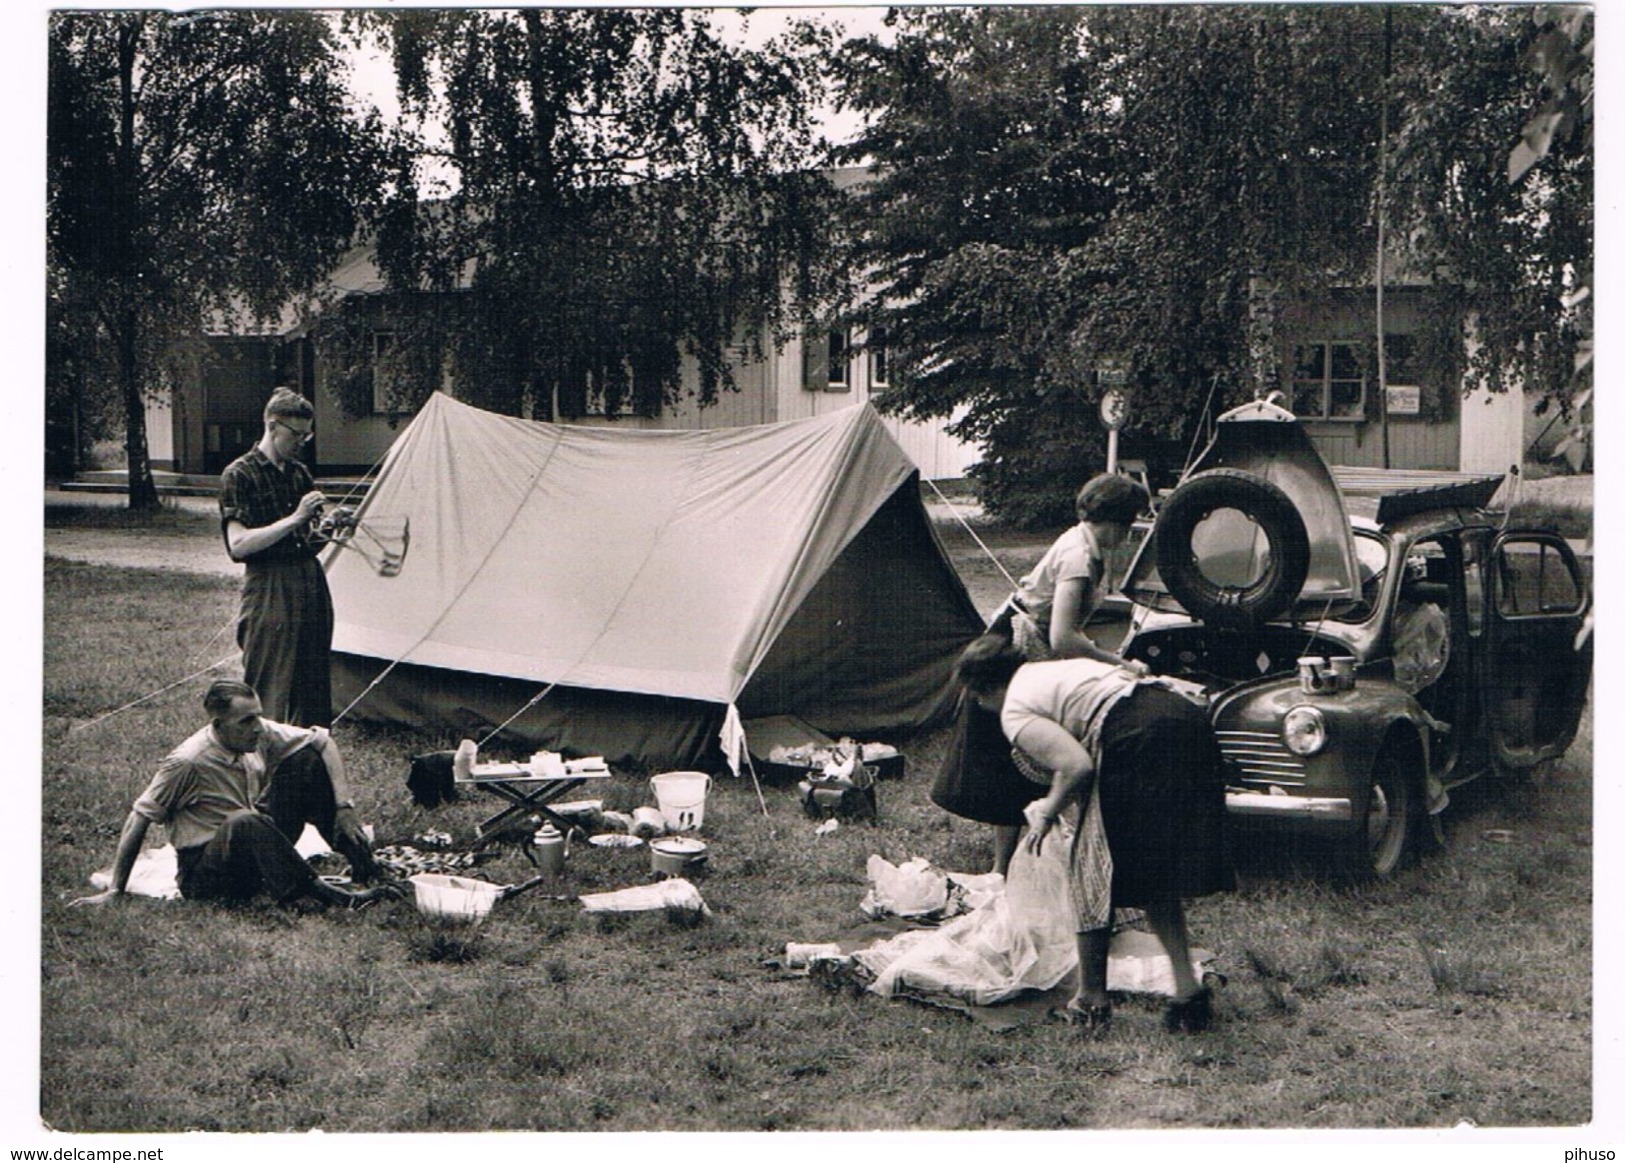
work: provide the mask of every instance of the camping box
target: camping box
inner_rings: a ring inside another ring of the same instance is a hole
[[[850,776],[824,776],[815,772],[797,784],[805,814],[816,819],[836,818],[849,820],[856,819],[879,820],[873,768],[859,765]]]
[[[758,765],[759,772],[769,779],[805,778],[823,775],[831,759],[839,762],[847,757],[847,751],[835,745],[820,747],[811,745],[801,748],[770,752],[769,758]],[[858,762],[872,773],[874,780],[900,779],[904,770],[904,757],[889,745],[873,743],[859,744]]]
[[[831,759],[838,762],[847,757],[840,752],[843,745],[852,746],[852,740],[836,741],[794,716],[783,715],[748,722],[744,725],[753,764],[759,776],[769,782],[790,782],[821,777]],[[857,745],[861,765],[870,769],[873,778],[879,780],[902,778],[905,768],[905,757],[889,744],[866,742]]]

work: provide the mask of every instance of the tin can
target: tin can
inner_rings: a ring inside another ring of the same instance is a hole
[[[814,961],[822,959],[838,959],[843,956],[840,946],[834,943],[792,943],[785,945],[785,967],[793,969],[808,968]]]
[[[1319,693],[1331,689],[1331,675],[1327,668],[1327,662],[1324,657],[1306,656],[1297,660],[1298,675],[1301,689],[1306,693]]]

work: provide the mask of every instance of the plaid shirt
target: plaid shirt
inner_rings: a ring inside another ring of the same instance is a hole
[[[278,468],[256,445],[227,466],[221,473],[219,503],[223,537],[227,521],[236,520],[249,529],[262,528],[293,513],[304,495],[316,487],[308,467],[296,460],[287,460]],[[308,525],[245,559],[246,563],[295,561],[314,557],[321,544],[312,534]]]

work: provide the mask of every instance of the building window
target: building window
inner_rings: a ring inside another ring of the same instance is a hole
[[[1386,380],[1389,385],[1402,384],[1421,384],[1425,374],[1415,336],[1401,333],[1384,333],[1384,351]]]
[[[836,329],[829,332],[828,349],[828,367],[826,391],[833,392],[845,392],[850,390],[850,347],[848,331]]]
[[[809,391],[836,392],[850,392],[850,345],[846,330],[835,329],[815,332],[802,337],[803,389]]]
[[[389,366],[389,358],[394,349],[396,337],[394,331],[373,331],[370,336],[370,367],[372,379],[372,409],[375,414],[391,414],[401,410],[399,405],[391,399],[391,389],[395,383],[394,367]]]
[[[871,389],[882,389],[889,386],[888,351],[887,347],[888,333],[886,326],[878,325],[870,330],[869,338],[870,382]]]
[[[589,377],[584,390],[582,416],[599,418],[608,416],[603,383],[596,377]]]
[[[1296,345],[1292,386],[1292,412],[1301,419],[1353,422],[1363,420],[1365,415],[1366,381],[1359,356],[1359,344],[1351,342],[1309,342]]]

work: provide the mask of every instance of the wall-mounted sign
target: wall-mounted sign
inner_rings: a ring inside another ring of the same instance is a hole
[[[1419,415],[1421,411],[1421,387],[1412,385],[1397,385],[1389,384],[1386,389],[1386,411],[1388,415]]]

